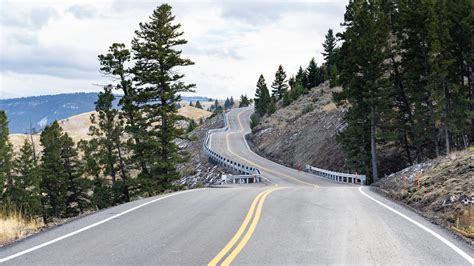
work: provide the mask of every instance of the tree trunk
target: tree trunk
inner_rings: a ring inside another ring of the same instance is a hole
[[[413,161],[411,157],[411,155],[408,139],[406,129],[404,132],[404,142],[405,150],[408,161],[410,165],[413,165]]]
[[[107,144],[107,148],[108,156],[107,154],[109,166],[110,168],[110,172],[112,181],[112,185],[115,185],[116,179],[115,166],[113,162],[113,154],[112,148],[110,143]],[[111,140],[106,140],[109,141]]]
[[[371,156],[372,172],[372,176],[373,182],[376,182],[378,179],[377,158],[376,149],[376,139],[375,132],[376,134],[375,119],[375,112],[374,107],[371,107],[371,129],[370,127],[371,133],[370,137],[371,139]]]
[[[405,122],[409,125],[410,132],[413,138],[412,141],[414,142],[415,154],[415,159],[418,164],[421,160],[421,149],[419,145],[417,140],[419,137],[416,129],[412,111],[408,98],[406,94],[405,90],[398,67],[395,67],[394,70],[396,83],[401,103],[400,109],[405,113],[406,117],[404,118]],[[407,130],[404,129],[405,135],[405,140],[408,145],[408,139],[406,134]],[[409,160],[411,165],[413,165],[413,161],[409,155]],[[395,59],[392,55],[392,64],[395,64]],[[410,154],[409,149],[407,146],[407,154]]]
[[[445,134],[446,150],[446,155],[449,155],[450,154],[450,150],[449,135],[449,131],[446,125],[445,128]]]
[[[119,159],[120,168],[122,181],[124,182],[124,194],[126,202],[128,202],[130,201],[129,188],[127,183],[126,182],[127,178],[125,170],[125,166],[124,161],[122,155],[120,144],[117,144],[117,147]]]
[[[441,129],[439,129],[434,140],[435,148],[436,157],[439,157],[440,155],[439,146],[439,142],[441,134]]]

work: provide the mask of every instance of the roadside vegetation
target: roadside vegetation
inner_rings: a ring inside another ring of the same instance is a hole
[[[175,24],[170,5],[164,4],[155,9],[147,22],[140,23],[129,50],[125,44],[113,43],[106,54],[99,55],[100,70],[113,81],[99,94],[96,104],[96,113],[91,116],[92,125],[89,130],[90,140],[83,140],[76,144],[56,121],[46,127],[40,135],[41,152],[36,151],[33,138],[25,141],[20,151],[15,154],[8,138],[9,134],[6,113],[0,110],[0,183],[2,187],[0,194],[1,211],[0,216],[0,243],[20,237],[43,226],[91,211],[130,201],[135,198],[151,196],[167,191],[181,189],[172,183],[181,177],[175,166],[187,159],[186,153],[177,146],[176,139],[185,138],[185,129],[176,125],[185,118],[177,112],[181,92],[193,92],[194,84],[187,84],[182,81],[183,75],[175,71],[176,68],[192,65],[193,61],[181,57],[181,52],[178,47],[186,43],[179,24]],[[123,94],[118,108],[113,107],[114,90]],[[194,120],[188,126],[189,131],[197,126]]]
[[[323,45],[324,63],[318,67],[313,58],[304,70],[301,66],[295,76],[288,78],[282,66],[277,69],[270,93],[263,75],[258,78],[255,96],[256,117],[251,120],[253,129],[263,117],[272,115],[276,110],[286,107],[300,97],[306,97],[310,89],[326,81],[331,87],[341,86],[342,90],[333,93],[333,102],[345,110],[343,127],[337,131],[337,141],[347,155],[346,168],[353,172],[367,174],[370,183],[375,182],[385,174],[380,172],[382,156],[389,152],[394,155],[390,160],[397,163],[396,167],[389,167],[396,171],[422,162],[465,149],[474,143],[474,100],[472,39],[474,15],[471,1],[418,1],[414,3],[395,0],[391,1],[352,1],[347,5],[343,23],[344,31],[336,34],[329,28]],[[302,114],[311,111],[309,106]]]
[[[467,238],[472,243],[474,243],[474,178],[473,174],[474,164],[474,148],[463,151],[453,152],[448,156],[437,158],[405,169],[382,179],[373,185],[376,190],[393,199],[401,202],[416,210],[431,221],[446,227]]]

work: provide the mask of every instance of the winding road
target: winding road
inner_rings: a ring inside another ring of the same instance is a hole
[[[234,160],[260,169],[265,179],[264,183],[189,190],[135,201],[98,212],[38,234],[0,249],[0,262],[9,265],[27,264],[42,265],[64,264],[103,265],[144,264],[148,265],[205,264],[259,264],[412,264],[435,265],[473,265],[474,249],[447,231],[427,221],[415,213],[370,191],[368,187],[337,183],[283,166],[261,157],[251,151],[245,141],[244,135],[250,132],[249,123],[252,108],[233,109],[228,115],[230,127],[228,131],[213,134],[211,144],[213,149]]]

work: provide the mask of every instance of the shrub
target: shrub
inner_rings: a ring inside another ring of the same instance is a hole
[[[306,105],[302,111],[302,114],[305,114],[313,111],[314,110],[314,106],[312,105],[307,105],[307,107]]]
[[[257,126],[260,122],[260,117],[256,114],[252,114],[250,118],[251,119],[250,124],[251,129],[252,129]]]

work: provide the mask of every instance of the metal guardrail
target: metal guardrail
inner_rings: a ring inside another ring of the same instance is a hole
[[[234,170],[242,174],[243,175],[238,177],[247,176],[247,183],[254,181],[261,182],[261,173],[259,169],[245,165],[241,163],[232,160],[222,155],[211,149],[211,147],[209,146],[212,134],[219,132],[227,131],[229,128],[228,119],[226,113],[223,114],[225,125],[223,128],[216,129],[212,129],[207,132],[205,140],[203,144],[203,149],[204,151],[212,162],[219,164]]]
[[[304,170],[312,174],[332,180],[338,182],[351,183],[355,184],[366,185],[367,184],[366,177],[365,175],[356,175],[344,173],[335,172],[310,166],[311,165],[305,165]]]

